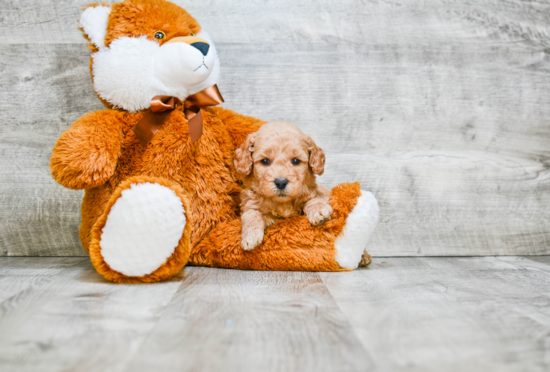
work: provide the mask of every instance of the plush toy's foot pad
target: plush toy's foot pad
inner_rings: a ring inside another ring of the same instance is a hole
[[[177,273],[188,260],[190,228],[186,229],[187,224],[185,201],[180,187],[165,179],[163,184],[156,182],[146,182],[142,182],[124,183],[113,196],[102,219],[98,221],[96,236],[97,242],[94,252],[90,251],[95,267],[109,280],[128,282],[133,280],[124,280],[119,277],[142,277],[155,273],[152,277],[142,281],[156,281],[165,279]],[[100,268],[96,264],[99,259],[109,267]],[[118,275],[111,275],[114,270]],[[162,268],[161,272],[155,272]]]
[[[105,261],[112,269],[129,276],[142,276],[153,272],[164,263],[173,253],[182,235],[186,222],[183,205],[179,197],[169,188],[157,184],[147,183],[133,184],[130,188],[123,191],[121,196],[112,207],[107,219],[100,241],[101,253]]]
[[[377,225],[379,217],[379,208],[377,200],[371,192],[361,190],[361,195],[352,211],[348,215],[344,229],[340,236],[336,239],[335,244],[337,252],[335,259],[340,266],[345,269],[356,269],[362,261],[365,249]]]

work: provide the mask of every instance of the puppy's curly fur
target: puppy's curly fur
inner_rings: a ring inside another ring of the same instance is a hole
[[[271,122],[263,125],[257,132],[250,134],[245,142],[236,150],[235,167],[242,176],[245,187],[241,193],[242,246],[246,251],[256,247],[262,242],[265,229],[280,219],[287,218],[304,213],[312,225],[318,225],[330,220],[333,210],[329,203],[330,191],[324,187],[316,184],[315,175],[321,175],[324,170],[325,156],[323,150],[314,143],[310,136],[306,135],[296,126],[285,122]]]

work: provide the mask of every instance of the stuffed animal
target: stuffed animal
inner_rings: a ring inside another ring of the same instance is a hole
[[[378,203],[370,192],[361,191],[358,183],[342,184],[332,189],[330,202],[333,209],[332,219],[321,226],[312,226],[304,215],[277,222],[266,231],[262,244],[252,251],[244,251],[241,246],[241,227],[238,204],[241,187],[234,164],[234,152],[264,121],[215,106],[224,101],[216,85],[220,75],[220,64],[214,44],[195,19],[182,8],[163,0],[127,0],[109,6],[102,3],[88,6],[81,15],[80,24],[91,50],[90,68],[95,93],[108,109],[86,114],[62,134],[53,149],[50,164],[52,176],[59,184],[72,189],[86,189],[81,211],[80,239],[97,271],[108,280],[121,283],[158,281],[167,279],[178,273],[186,264],[239,269],[276,270],[337,271],[349,270],[371,261],[364,249],[378,221]]]

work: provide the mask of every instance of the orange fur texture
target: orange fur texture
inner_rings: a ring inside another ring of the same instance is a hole
[[[343,230],[347,216],[355,205],[360,194],[359,184],[342,184],[333,189],[330,203],[334,211],[331,221],[319,226],[312,226],[305,216],[299,215],[276,223],[266,231],[263,244],[251,251],[242,250],[240,243],[239,195],[243,188],[233,161],[235,152],[252,132],[256,132],[265,122],[227,109],[216,107],[203,109],[203,135],[196,143],[190,143],[187,120],[181,111],[174,110],[148,145],[142,146],[131,129],[143,115],[144,111],[133,113],[110,109],[90,113],[83,116],[61,135],[52,151],[50,167],[53,178],[65,187],[86,190],[81,210],[80,240],[96,268],[106,279],[121,283],[154,282],[166,279],[178,273],[187,262],[196,265],[242,269],[336,271],[342,270],[335,260],[334,240]],[[103,260],[99,244],[101,232],[111,208],[123,190],[132,184],[142,182],[156,182],[172,189],[181,199],[186,211],[187,225],[178,246],[167,262],[151,274],[141,277],[128,277],[111,269]],[[199,32],[200,26],[186,11],[164,0],[127,0],[113,5],[107,29],[106,44],[119,37],[146,35],[149,39],[157,29],[162,28],[171,38]],[[320,172],[324,157],[311,165],[312,171]]]
[[[316,185],[315,174],[322,174],[324,170],[324,152],[306,135],[296,126],[285,122],[272,122],[264,124],[257,132],[251,134],[236,152],[235,164],[237,170],[244,178],[245,189],[241,193],[242,247],[246,250],[253,249],[262,242],[264,230],[280,219],[288,218],[305,213],[306,217],[312,225],[318,225],[329,220],[332,214],[332,209],[329,203],[329,192],[324,187]]]

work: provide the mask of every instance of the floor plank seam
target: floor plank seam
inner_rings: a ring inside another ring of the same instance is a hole
[[[362,349],[365,353],[373,365],[376,371],[376,364],[375,359],[368,350],[361,340],[361,339],[357,333],[355,328],[347,315],[340,306],[338,302],[324,280],[322,275],[317,274],[319,278],[325,287],[328,293],[332,299],[335,305],[345,318],[352,332]],[[365,268],[361,268],[358,270],[366,270]]]
[[[143,346],[153,333],[161,320],[162,320],[163,314],[172,302],[174,298],[180,289],[183,285],[185,281],[185,270],[189,269],[185,266],[182,270],[175,278],[171,279],[173,281],[180,281],[180,285],[175,289],[170,298],[158,313],[159,313],[158,318],[148,331],[142,338],[139,345],[133,353],[127,358],[127,362],[125,366],[119,370],[121,372],[126,372],[130,367],[132,363],[134,356],[142,351]]]

